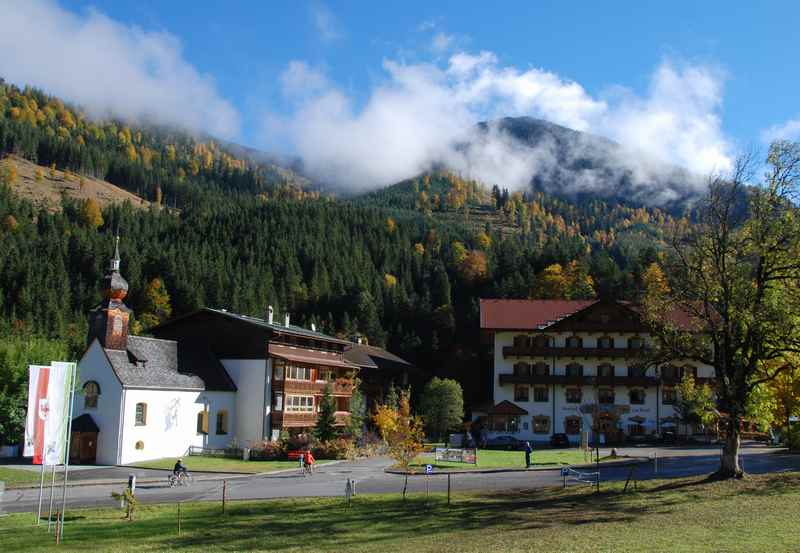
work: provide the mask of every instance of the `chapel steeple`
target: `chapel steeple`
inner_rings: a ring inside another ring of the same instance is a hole
[[[110,349],[127,350],[128,326],[132,311],[122,302],[128,293],[129,285],[120,273],[119,236],[115,236],[114,256],[109,263],[109,270],[103,280],[103,287],[104,299],[97,307],[90,312],[87,346],[97,337],[103,347]]]

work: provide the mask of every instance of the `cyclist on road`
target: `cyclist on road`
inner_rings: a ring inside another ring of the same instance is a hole
[[[310,450],[308,450],[303,454],[305,467],[307,471],[310,475],[313,471],[315,460]]]
[[[186,466],[182,464],[182,458],[178,458],[174,466],[173,471],[173,476],[180,477],[182,473],[184,477],[188,473]]]

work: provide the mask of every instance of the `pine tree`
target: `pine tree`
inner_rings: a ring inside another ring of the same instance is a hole
[[[350,414],[346,428],[348,434],[354,439],[358,439],[362,436],[366,410],[365,399],[363,394],[360,389],[360,379],[354,376],[352,380],[353,392],[350,401]]]
[[[330,384],[326,384],[320,404],[314,434],[317,440],[321,442],[329,441],[335,438],[337,434],[335,413],[336,409],[335,401],[332,394],[332,390]]]

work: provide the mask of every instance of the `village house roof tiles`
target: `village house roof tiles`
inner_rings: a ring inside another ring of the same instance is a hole
[[[127,350],[104,349],[113,369],[123,386],[130,387],[218,391],[235,391],[236,387],[219,361],[208,349],[196,344],[182,344],[180,348],[176,341],[136,336],[128,336]]]
[[[543,329],[552,324],[595,304],[599,300],[520,300],[498,299],[480,299],[480,329],[495,330],[524,330]]]

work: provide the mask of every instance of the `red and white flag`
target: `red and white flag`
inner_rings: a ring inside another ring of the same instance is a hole
[[[63,464],[65,460],[67,433],[70,424],[69,417],[70,388],[74,367],[73,363],[53,363],[52,366],[29,365],[29,380],[28,407],[25,436],[24,456],[33,456],[33,464],[44,464],[48,465]]]

